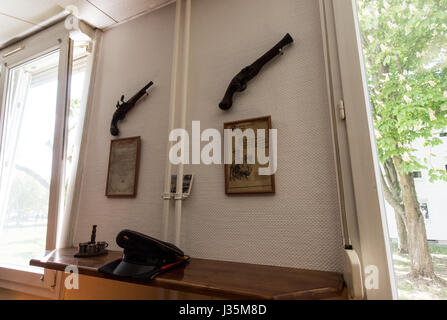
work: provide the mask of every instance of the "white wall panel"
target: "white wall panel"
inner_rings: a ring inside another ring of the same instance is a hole
[[[92,224],[98,224],[98,240],[103,239],[114,245],[117,233],[125,227],[160,237],[162,201],[160,196],[162,192],[166,148],[168,111],[173,37],[174,6],[169,6],[104,33],[95,82],[95,93],[92,113],[88,130],[88,141],[75,238],[75,243],[88,240]],[[123,137],[141,136],[141,158],[139,175],[138,194],[136,199],[109,199],[104,196],[105,192],[110,142],[110,124],[117,100],[124,93],[126,101],[151,80],[156,84],[150,89],[150,95],[142,100],[119,125]]]
[[[342,271],[341,254],[342,245],[331,141],[330,120],[326,94],[323,53],[318,2],[289,0],[274,1],[270,0],[193,0],[190,87],[190,120],[200,120],[203,128],[222,128],[223,122],[268,115],[272,115],[273,127],[278,129],[278,171],[276,177],[276,195],[246,196],[225,196],[224,191],[224,176],[222,166],[190,166],[187,170],[197,175],[192,197],[185,202],[183,225],[183,247],[193,256],[266,264],[335,271]],[[285,54],[268,64],[256,78],[250,82],[246,91],[236,95],[233,107],[229,112],[220,111],[218,105],[231,78],[244,67],[253,62],[279,41],[288,31],[296,42],[284,50]]]

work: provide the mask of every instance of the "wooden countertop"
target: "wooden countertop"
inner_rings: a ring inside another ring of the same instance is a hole
[[[80,274],[91,276],[141,284],[151,286],[230,299],[317,299],[334,298],[342,296],[344,285],[343,276],[337,273],[317,271],[271,266],[240,263],[192,258],[188,264],[162,274],[153,280],[140,280],[125,278],[121,278],[100,273],[98,269],[105,264],[122,257],[122,251],[109,251],[108,255],[90,258],[76,258],[72,255],[78,250],[74,247],[46,252],[45,256],[31,260],[29,265],[55,270],[64,271],[67,265],[77,266]]]

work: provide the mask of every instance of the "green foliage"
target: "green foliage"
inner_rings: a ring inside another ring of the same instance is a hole
[[[69,114],[69,125],[68,142],[67,159],[71,162],[74,151],[73,131],[75,131],[78,125],[81,108],[81,101],[78,99],[72,99],[70,103]]]
[[[78,99],[72,99],[70,102],[69,115],[70,119],[71,117],[75,117],[79,115],[81,105],[81,101]]]
[[[447,0],[358,0],[363,46],[368,75],[368,84],[373,111],[379,156],[382,163],[393,156],[400,156],[404,161],[402,166],[405,173],[428,168],[432,182],[439,179],[447,181],[447,174],[445,170],[437,170],[426,166],[426,159],[416,159],[413,145],[416,140],[422,139],[425,146],[436,146],[443,143],[434,133],[447,127]]]

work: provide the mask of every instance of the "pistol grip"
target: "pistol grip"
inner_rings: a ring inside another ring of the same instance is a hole
[[[230,86],[227,90],[224,97],[220,103],[219,106],[220,109],[225,111],[230,109],[232,107],[233,103],[233,97],[235,92],[237,91],[235,87],[234,86]]]

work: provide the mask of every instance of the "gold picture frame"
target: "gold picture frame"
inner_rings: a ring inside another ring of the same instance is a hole
[[[264,167],[259,164],[256,156],[255,164],[247,164],[247,143],[244,142],[244,164],[235,164],[235,143],[232,143],[232,164],[225,164],[224,168],[225,172],[225,193],[229,195],[232,194],[273,194],[276,192],[275,181],[275,175],[266,176],[258,174],[258,169]],[[243,131],[246,129],[253,129],[255,132],[256,147],[258,144],[257,129],[264,129],[267,131],[265,135],[265,146],[266,150],[264,154],[269,155],[269,133],[272,128],[271,116],[267,116],[263,117],[255,118],[224,123],[224,129],[240,129]]]
[[[137,187],[139,166],[141,142],[141,137],[133,137],[129,138],[111,140],[110,148],[108,169],[106,189],[105,195],[110,198],[135,198],[137,193]]]

